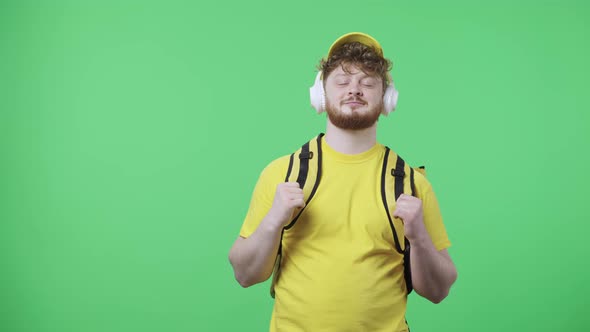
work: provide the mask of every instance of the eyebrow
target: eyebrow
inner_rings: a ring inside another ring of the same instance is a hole
[[[334,75],[336,76],[334,77],[349,77],[355,74],[343,73],[339,73]],[[372,75],[369,75],[365,73],[364,72],[362,77],[361,75],[361,79],[367,78],[371,78],[376,79],[378,78]]]
[[[360,72],[353,73],[353,74],[345,72],[336,74],[334,75],[335,77],[340,76],[351,76],[355,75],[359,73],[363,73],[363,75],[361,78],[369,77],[374,78],[379,78],[378,75],[372,75],[368,74],[363,71],[358,71]]]

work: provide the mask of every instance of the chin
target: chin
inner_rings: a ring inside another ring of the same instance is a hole
[[[346,114],[355,114],[353,113],[362,114],[366,114],[368,111],[366,107],[364,106],[360,106],[362,107],[346,107],[341,109],[341,113]]]

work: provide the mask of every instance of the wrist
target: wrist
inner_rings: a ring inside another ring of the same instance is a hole
[[[274,234],[277,234],[281,232],[284,226],[284,222],[278,218],[274,217],[272,214],[268,214],[259,227],[263,228],[266,232]]]
[[[412,248],[423,247],[421,248],[426,248],[433,247],[434,245],[429,235],[427,234],[421,234],[423,235],[413,237],[408,239]]]

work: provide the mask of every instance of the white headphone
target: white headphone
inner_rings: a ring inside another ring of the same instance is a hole
[[[322,72],[320,71],[317,75],[314,84],[310,89],[310,98],[312,107],[315,108],[318,114],[324,112],[326,108],[325,92],[322,80]],[[398,92],[395,88],[394,84],[390,76],[389,81],[384,94],[383,100],[384,106],[382,114],[386,116],[391,112],[395,110],[397,104],[398,96]]]

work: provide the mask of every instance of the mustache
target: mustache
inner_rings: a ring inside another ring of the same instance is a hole
[[[364,104],[366,104],[366,101],[364,99],[357,97],[351,97],[347,99],[342,102],[342,103],[355,102],[360,102]]]

